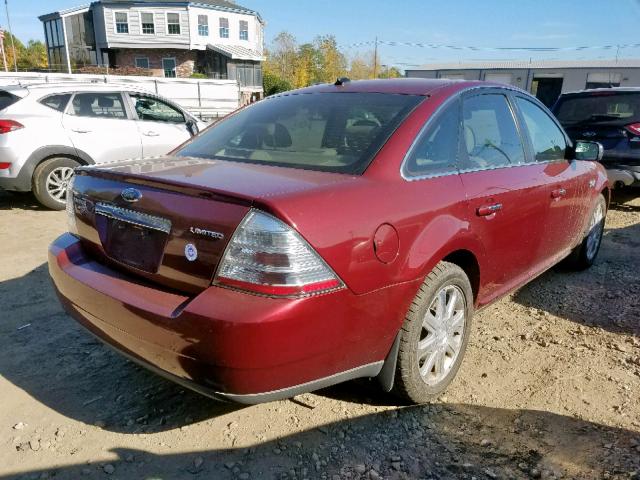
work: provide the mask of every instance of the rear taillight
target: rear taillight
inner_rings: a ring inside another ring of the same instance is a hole
[[[17,130],[24,128],[24,126],[18,122],[11,120],[4,120],[0,119],[0,134],[4,134]]]
[[[0,170],[10,169],[8,168],[10,168],[12,164],[9,162],[0,162]]]
[[[640,137],[640,123],[635,123],[633,124],[632,124],[625,126],[625,129],[629,132],[635,135],[639,135]]]
[[[302,296],[326,292],[344,287],[343,283],[332,270],[304,239],[292,228],[271,215],[252,209],[238,227],[228,245],[218,270],[214,283],[265,295],[276,296]]]

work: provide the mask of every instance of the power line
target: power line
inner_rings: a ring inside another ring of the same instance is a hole
[[[579,51],[590,50],[616,50],[618,53],[621,49],[636,48],[640,48],[640,43],[630,44],[623,44],[592,46],[549,47],[542,47],[538,46],[528,47],[491,47],[465,46],[429,43],[417,42],[395,41],[388,41],[376,39],[375,41],[365,41],[339,46],[345,49],[384,45],[392,47],[410,47],[432,49],[444,49],[462,51],[494,52],[507,51],[547,52]]]

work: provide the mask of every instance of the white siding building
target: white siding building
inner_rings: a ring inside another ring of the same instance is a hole
[[[547,105],[551,107],[561,93],[591,88],[619,86],[640,86],[640,59],[622,59],[618,60],[543,61],[506,61],[468,62],[431,64],[415,69],[407,69],[406,77],[431,78],[442,78],[491,81],[513,85],[531,92]]]
[[[63,72],[71,72],[88,65],[108,66],[113,69],[135,67],[148,70],[151,75],[169,77],[190,77],[194,74],[202,74],[209,78],[237,80],[246,95],[260,96],[262,92],[262,63],[264,47],[264,22],[257,12],[225,0],[99,0],[89,5],[39,16],[44,25],[51,69]]]

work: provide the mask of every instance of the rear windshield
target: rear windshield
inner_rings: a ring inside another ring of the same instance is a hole
[[[11,105],[17,102],[20,98],[6,91],[0,90],[0,111],[1,111],[7,108]]]
[[[263,100],[231,116],[205,132],[179,151],[176,155],[285,166],[340,173],[359,174],[364,171],[378,151],[401,122],[424,97],[411,95],[367,93],[316,93],[312,94],[292,94]]]
[[[621,93],[607,92],[599,92],[576,96],[561,97],[554,109],[554,113],[564,126],[572,126],[582,124],[600,123],[614,125],[624,125],[640,121],[640,93],[630,92]]]

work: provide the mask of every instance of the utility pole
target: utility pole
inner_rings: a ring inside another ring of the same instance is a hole
[[[8,72],[8,68],[6,59],[6,55],[4,45],[4,31],[0,29],[0,52],[2,56],[4,68],[5,72]]]
[[[5,0],[5,4],[7,20],[8,30],[9,28],[10,39],[13,56],[15,73],[16,72],[18,72],[16,50],[14,40],[11,27],[10,17],[9,13],[8,0]]]
[[[378,71],[378,38],[377,35],[375,39],[374,50],[374,64],[373,73],[374,79],[377,79]]]

